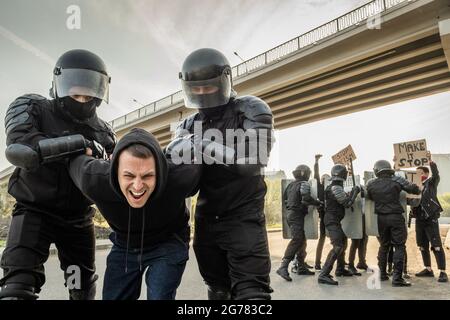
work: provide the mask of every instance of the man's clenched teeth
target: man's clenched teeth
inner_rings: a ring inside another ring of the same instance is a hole
[[[135,192],[130,190],[130,193],[134,199],[139,199],[145,194],[146,190],[144,190],[140,192]]]

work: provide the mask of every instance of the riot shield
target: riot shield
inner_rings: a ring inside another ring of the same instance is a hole
[[[363,217],[362,212],[362,208],[361,195],[358,195],[354,202],[352,208],[345,208],[345,215],[341,222],[342,228],[346,236],[350,239],[362,239],[363,235],[363,232],[362,228],[363,224],[362,219]],[[353,181],[352,177],[348,177],[347,181],[344,184],[344,191],[348,193],[352,190],[353,186]],[[360,176],[355,176],[356,185],[360,186]]]
[[[363,217],[362,201],[360,193],[355,200],[354,205],[350,208],[346,208],[344,218],[341,222],[342,228],[347,237],[351,239],[363,239],[363,229],[362,231],[363,223],[362,219]],[[353,179],[350,176],[344,187],[344,190],[349,193],[353,187],[353,182],[349,182]],[[360,186],[360,176],[355,176],[356,185]]]
[[[379,236],[378,229],[377,217],[375,214],[375,203],[371,200],[369,200],[366,196],[364,201],[365,205],[364,209],[365,223],[366,234],[369,236],[374,236],[378,237]],[[370,171],[365,171],[364,174],[364,178],[365,184],[367,187],[368,182],[375,177],[374,173]],[[368,195],[367,194],[367,188],[364,189],[365,195]]]
[[[318,227],[319,221],[319,214],[317,210],[314,206],[309,206],[308,213],[305,217],[304,223],[304,227],[306,239],[318,239],[319,235]],[[287,187],[290,183],[294,181],[293,179],[281,179],[281,187],[282,195],[281,199],[282,205],[282,221],[283,239],[291,239],[292,237],[291,231],[289,226],[287,222],[287,210],[284,199],[285,199],[285,192]],[[317,199],[317,180],[313,179],[309,181],[311,188],[311,194],[313,198]]]
[[[292,237],[291,231],[289,226],[287,222],[287,210],[285,200],[285,191],[287,187],[290,183],[294,181],[293,179],[282,179],[281,182],[281,193],[282,224],[283,238],[286,239],[291,239]]]
[[[316,206],[309,206],[308,209],[308,213],[305,217],[304,226],[306,239],[318,239],[319,237],[319,232],[318,228],[319,222],[319,213]],[[311,190],[311,196],[315,199],[317,199],[317,180],[315,179],[311,179],[313,180],[309,180],[309,182]]]

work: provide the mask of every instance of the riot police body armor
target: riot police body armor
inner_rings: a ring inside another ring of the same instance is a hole
[[[295,255],[297,256],[297,264],[296,273],[300,275],[314,275],[314,272],[308,270],[305,264],[307,240],[305,234],[304,223],[305,217],[308,213],[308,205],[320,206],[321,202],[311,196],[310,186],[308,182],[311,172],[310,168],[305,165],[299,165],[293,172],[295,180],[288,185],[285,191],[286,195],[287,221],[292,233],[292,238],[285,251],[280,267],[276,272],[287,281],[292,281],[289,275],[288,268],[289,263],[293,260]]]
[[[404,210],[400,203],[400,193],[403,190],[409,193],[420,194],[419,186],[409,183],[406,179],[394,175],[394,171],[388,161],[380,160],[375,163],[374,168],[374,172],[377,178],[370,180],[367,184],[367,198],[375,202],[375,214],[377,214],[380,247],[378,254],[378,262],[381,280],[389,280],[386,269],[388,255],[391,244],[394,249],[393,261],[394,267],[393,279],[392,282],[393,286],[409,286],[410,284],[404,280],[402,276],[406,249],[405,245],[407,238],[407,231],[405,219],[402,214]]]
[[[224,158],[211,164],[204,160],[200,189],[196,210],[194,248],[200,271],[208,287],[208,299],[270,299],[271,289],[269,283],[270,261],[265,224],[265,218],[263,210],[266,187],[261,171],[265,164],[263,159],[251,162],[251,158],[255,156],[247,152],[239,157],[238,146],[244,146],[248,151],[250,142],[246,139],[236,139],[232,144],[227,139],[227,148],[234,154],[232,163],[226,164]],[[231,67],[223,54],[213,49],[200,49],[190,54],[184,62],[180,76],[187,107],[197,108],[199,112],[184,120],[177,130],[177,138],[194,133],[196,124],[201,126],[202,141],[200,148],[204,151],[210,141],[205,134],[209,129],[217,130],[226,138],[227,132],[240,130],[246,133],[252,131],[257,137],[259,143],[267,148],[267,156],[271,149],[273,122],[271,110],[265,102],[254,96],[236,97],[236,93],[232,90]]]
[[[337,286],[338,282],[334,280],[330,274],[336,259],[337,261],[336,276],[352,276],[352,273],[345,269],[345,252],[347,244],[347,238],[342,229],[341,222],[345,215],[345,209],[352,206],[360,190],[356,185],[348,195],[344,190],[343,183],[346,181],[348,173],[345,166],[338,164],[333,167],[331,171],[331,184],[325,190],[325,208],[324,223],[329,235],[333,247],[330,251],[322,268],[317,282]]]
[[[9,106],[5,119],[7,142],[6,156],[16,168],[9,181],[8,191],[16,200],[6,248],[2,256],[1,265],[4,270],[4,277],[1,281],[0,299],[35,299],[45,281],[44,264],[48,257],[50,244],[55,242],[66,280],[69,275],[67,268],[73,264],[80,268],[81,283],[75,288],[69,288],[70,299],[92,299],[95,295],[95,241],[91,203],[78,189],[73,183],[67,171],[67,164],[71,155],[84,153],[92,141],[105,147],[107,152],[111,153],[115,144],[115,136],[111,128],[95,114],[96,108],[102,100],[106,100],[109,80],[103,61],[93,53],[83,50],[72,50],[61,56],[55,67],[52,94],[56,99],[49,100],[39,95],[31,94],[20,96]],[[84,99],[90,97],[86,103],[73,100],[80,97]]]

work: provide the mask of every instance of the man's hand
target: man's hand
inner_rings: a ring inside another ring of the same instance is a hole
[[[316,154],[315,157],[315,161],[317,161],[323,156],[320,154]]]
[[[429,160],[430,164],[431,163],[433,162],[431,158],[431,152],[429,151],[427,151],[426,155],[428,160]]]
[[[354,186],[353,189],[356,194],[359,194],[361,192],[361,188],[358,186]]]

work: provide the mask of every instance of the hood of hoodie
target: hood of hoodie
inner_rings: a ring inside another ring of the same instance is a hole
[[[126,201],[126,199],[121,190],[118,179],[118,160],[122,151],[132,144],[140,144],[150,149],[155,159],[156,171],[156,185],[154,190],[148,201],[151,201],[158,198],[163,192],[167,183],[168,169],[168,163],[158,142],[152,134],[145,130],[139,128],[135,128],[120,139],[115,148],[111,158],[111,162],[110,183],[115,192]]]

